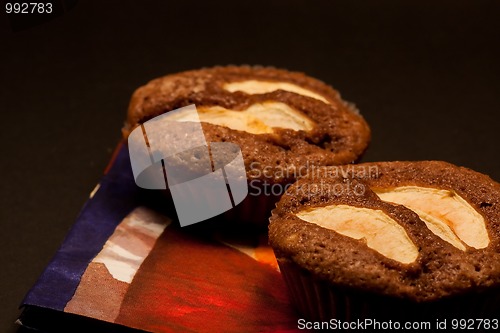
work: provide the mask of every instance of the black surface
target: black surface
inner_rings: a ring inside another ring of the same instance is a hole
[[[18,333],[27,333],[31,332],[44,333],[50,333],[85,332],[123,333],[144,333],[145,331],[129,328],[124,326],[87,318],[86,317],[65,313],[59,311],[33,306],[26,306],[20,318],[23,328],[18,330]]]
[[[0,58],[1,164],[2,186],[0,214],[1,221],[0,332],[14,332],[18,305],[56,250],[100,176],[120,138],[120,130],[130,95],[136,87],[155,77],[172,72],[218,64],[262,64],[303,71],[337,87],[346,99],[355,102],[373,129],[373,140],[364,161],[438,159],[470,167],[500,181],[500,156],[498,147],[500,135],[500,1],[372,1],[362,6],[351,1],[256,1],[240,3],[236,1],[95,1],[78,1],[73,9],[50,21],[13,32],[5,15],[0,13]]]

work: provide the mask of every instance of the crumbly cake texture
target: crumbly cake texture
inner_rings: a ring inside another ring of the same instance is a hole
[[[152,81],[137,90],[134,94],[130,104],[127,123],[124,129],[124,135],[128,134],[135,126],[163,113],[191,104],[201,107],[218,106],[236,111],[243,110],[254,104],[272,101],[283,103],[309,117],[316,124],[311,131],[296,131],[289,129],[275,129],[274,133],[254,134],[208,123],[201,122],[207,142],[231,142],[240,145],[249,179],[255,179],[274,184],[286,184],[294,180],[299,173],[298,168],[314,165],[336,165],[350,163],[358,160],[367,147],[370,140],[370,130],[366,122],[351,105],[341,100],[339,94],[326,84],[302,74],[272,68],[241,66],[228,66],[190,71],[166,76]],[[238,91],[231,93],[222,88],[223,83],[250,80],[289,82],[308,89],[325,97],[330,104],[313,98],[282,90],[260,94],[249,94]],[[164,144],[176,144],[170,142]]]
[[[333,169],[323,177],[310,176],[299,180],[291,186],[279,202],[270,219],[269,238],[282,269],[292,265],[315,279],[340,289],[368,295],[388,296],[417,303],[426,303],[446,298],[490,291],[498,292],[500,285],[500,185],[487,176],[462,167],[458,167],[444,162],[424,161],[420,162],[389,162],[361,164],[349,167],[350,175],[346,178]],[[430,231],[416,213],[406,207],[382,201],[370,188],[392,188],[402,186],[417,186],[453,190],[463,198],[484,217],[490,242],[486,248],[480,249],[469,247],[464,251],[456,248]],[[390,259],[370,248],[361,240],[357,240],[300,219],[295,214],[304,209],[338,204],[382,210],[405,229],[409,237],[419,249],[418,258],[413,262],[406,265]],[[340,184],[345,185],[343,193],[311,194],[311,189]],[[365,187],[364,194],[355,193],[353,189],[359,184]],[[376,167],[379,172],[373,173],[362,172],[370,167]]]

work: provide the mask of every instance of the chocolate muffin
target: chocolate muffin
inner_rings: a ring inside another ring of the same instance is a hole
[[[500,294],[500,185],[484,175],[443,162],[426,161],[422,162],[394,162],[372,163],[338,167],[317,168],[291,186],[273,211],[269,228],[269,238],[278,260],[281,271],[299,311],[305,316],[314,320],[370,318],[471,318],[498,315]]]
[[[338,165],[357,161],[367,147],[370,137],[369,127],[362,117],[348,104],[341,100],[337,92],[325,84],[301,74],[270,68],[228,66],[180,73],[155,80],[137,90],[131,100],[127,124],[124,129],[125,136],[132,129],[156,116],[190,104],[195,104],[207,143],[220,142],[230,142],[239,146],[243,157],[250,193],[243,202],[226,214],[226,218],[266,225],[271,210],[287,186],[299,176],[304,175],[311,166]],[[149,142],[150,146],[160,150],[177,143],[160,139],[155,142]],[[189,114],[177,113],[172,119],[179,122],[193,122]],[[247,87],[262,84],[264,88],[256,91]],[[186,168],[196,167],[196,163],[187,163]]]

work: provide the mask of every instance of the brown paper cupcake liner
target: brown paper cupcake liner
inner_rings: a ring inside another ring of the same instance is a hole
[[[247,197],[239,204],[222,214],[223,219],[232,223],[238,223],[251,224],[260,227],[265,227],[268,225],[271,212],[274,208],[280,197],[276,195],[267,195],[263,194],[257,195],[253,195],[249,193]]]
[[[447,319],[497,319],[500,312],[500,290],[496,289],[486,292],[470,293],[466,295],[460,295],[435,301],[418,303],[401,299],[361,292],[353,289],[333,286],[326,281],[315,278],[312,274],[302,269],[295,264],[285,259],[278,259],[279,266],[292,300],[300,315],[309,320],[318,321],[328,321],[332,319],[337,319],[343,321],[354,321],[360,319],[387,320],[399,321],[406,320],[427,320],[435,324],[436,320]]]
[[[271,212],[275,207],[280,197],[279,195],[273,195],[261,194],[257,195],[249,193],[245,199],[235,206],[219,215],[214,217],[217,220],[218,226],[221,222],[223,226],[236,227],[241,226],[250,227],[261,229],[267,228],[271,214]],[[171,209],[175,209],[172,195],[169,189],[162,191],[163,195],[166,199]],[[195,194],[187,186],[183,193],[178,191],[178,198],[184,198],[184,200],[190,200],[190,197]],[[211,198],[214,207],[216,207],[218,198],[215,197]]]

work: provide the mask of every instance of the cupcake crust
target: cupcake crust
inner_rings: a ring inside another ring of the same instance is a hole
[[[245,93],[240,91],[231,92],[223,88],[225,83],[239,82],[247,80],[253,80],[269,82],[284,82],[291,83],[320,95],[336,108],[344,108],[353,112],[357,112],[353,105],[347,103],[340,98],[340,94],[330,86],[318,80],[299,72],[292,72],[271,67],[253,66],[218,66],[214,67],[187,71],[158,78],[137,89],[132,96],[129,106],[127,120],[123,131],[126,134],[138,124],[165,112],[177,108],[181,105],[186,105],[183,101],[191,99],[201,99],[217,95],[221,100],[235,95],[249,96]]]

